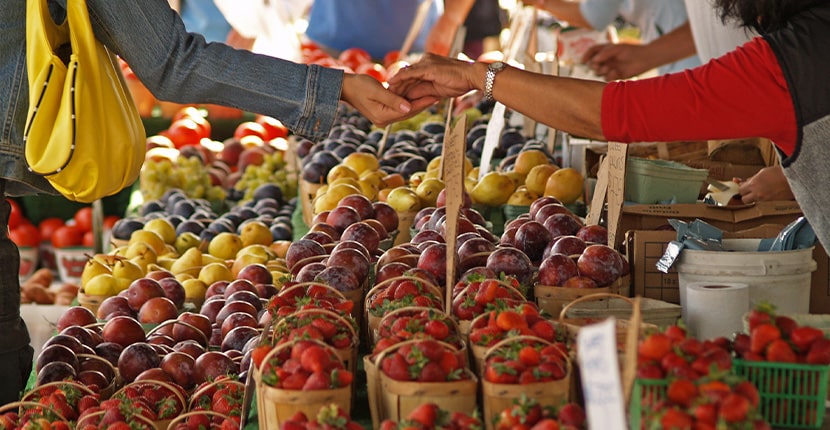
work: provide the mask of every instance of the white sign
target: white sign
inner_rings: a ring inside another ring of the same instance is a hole
[[[505,125],[504,115],[505,113],[505,106],[497,101],[492,111],[491,117],[487,125],[479,172],[479,179],[483,178],[491,169],[491,164],[494,152],[499,143],[502,131]]]
[[[616,326],[614,318],[610,318],[602,322],[580,328],[577,338],[577,355],[580,366],[580,371],[589,429],[604,430],[627,430],[624,401],[619,368],[616,335]]]

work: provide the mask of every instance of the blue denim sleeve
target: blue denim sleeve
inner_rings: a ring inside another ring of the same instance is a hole
[[[178,14],[169,7],[166,0],[87,0],[91,22],[97,38],[127,62],[138,77],[158,99],[184,103],[209,103],[229,106],[278,118],[297,134],[313,138],[325,137],[332,126],[340,96],[343,72],[339,70],[301,64],[232,48],[221,43],[208,43],[201,35],[187,32]]]

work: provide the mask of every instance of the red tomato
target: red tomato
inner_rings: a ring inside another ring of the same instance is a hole
[[[19,247],[37,247],[40,243],[40,234],[38,228],[29,223],[23,223],[9,231],[9,238]]]
[[[105,216],[103,222],[103,226],[105,230],[111,230],[116,222],[120,219],[120,217],[116,215],[107,215],[109,216]]]
[[[177,149],[187,145],[198,145],[203,135],[203,131],[200,125],[190,118],[184,118],[172,122],[168,129],[164,133],[173,143]]]
[[[8,225],[9,229],[13,229],[26,221],[18,202],[13,199],[7,198],[6,200],[8,201],[11,207],[11,211],[9,216]]]
[[[288,136],[288,128],[277,119],[269,116],[259,115],[254,121],[263,126],[268,136],[263,140],[271,140],[277,138],[284,138]]]
[[[394,51],[390,51],[384,56],[383,61],[383,66],[387,68],[391,65],[399,60],[400,60],[400,51],[396,50],[392,50]]]
[[[359,66],[355,69],[355,73],[362,74],[366,74],[373,77],[380,82],[386,82],[386,68],[378,63],[369,62],[363,64]]]
[[[268,133],[264,125],[261,124],[254,121],[246,121],[239,124],[235,130],[234,137],[242,139],[241,138],[245,136],[252,135],[257,136],[264,140],[266,140]]]
[[[201,132],[200,134],[202,138],[209,138],[211,134],[211,125],[201,110],[194,106],[185,106],[175,113],[172,119],[173,122],[183,119],[191,119],[198,125]]]
[[[61,226],[65,224],[64,220],[58,217],[51,217],[43,219],[38,226],[41,240],[46,241],[51,241],[52,236],[55,230]]]
[[[94,247],[94,235],[92,231],[86,231],[83,235],[81,245],[85,247]]]
[[[360,65],[371,61],[371,56],[365,49],[353,47],[342,51],[338,57],[339,61],[353,69],[356,69]]]
[[[74,225],[64,225],[55,230],[52,236],[52,242],[54,247],[59,248],[78,246],[82,245],[84,232],[78,227]]]
[[[74,214],[73,218],[76,226],[84,232],[91,231],[93,222],[93,211],[91,206],[86,206],[81,208]]]

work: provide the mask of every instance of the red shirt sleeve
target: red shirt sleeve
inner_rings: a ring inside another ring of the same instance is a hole
[[[609,83],[604,89],[601,110],[602,129],[607,140],[624,142],[698,140],[761,137],[769,138],[786,154],[791,154],[796,145],[798,127],[792,99],[781,68],[769,44],[761,36],[756,38],[731,52],[697,68],[650,79]]]

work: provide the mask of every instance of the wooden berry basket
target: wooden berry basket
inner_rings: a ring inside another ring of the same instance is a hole
[[[293,313],[284,317],[277,321],[271,334],[271,344],[277,344],[279,340],[277,337],[280,329],[285,328],[291,324],[291,319],[314,315],[330,317],[336,321],[338,325],[346,326],[350,334],[350,347],[343,349],[338,349],[330,346],[344,365],[346,369],[356,375],[357,369],[357,356],[359,340],[357,329],[357,323],[350,317],[344,316],[328,310],[322,309],[305,309]]]
[[[568,288],[557,286],[534,285],[534,296],[539,309],[547,312],[551,315],[559,315],[564,307],[569,303],[582,297],[595,294],[612,294],[627,297],[630,295],[630,288],[631,280],[630,275],[626,275],[619,278],[615,282],[608,286],[599,288]]]

